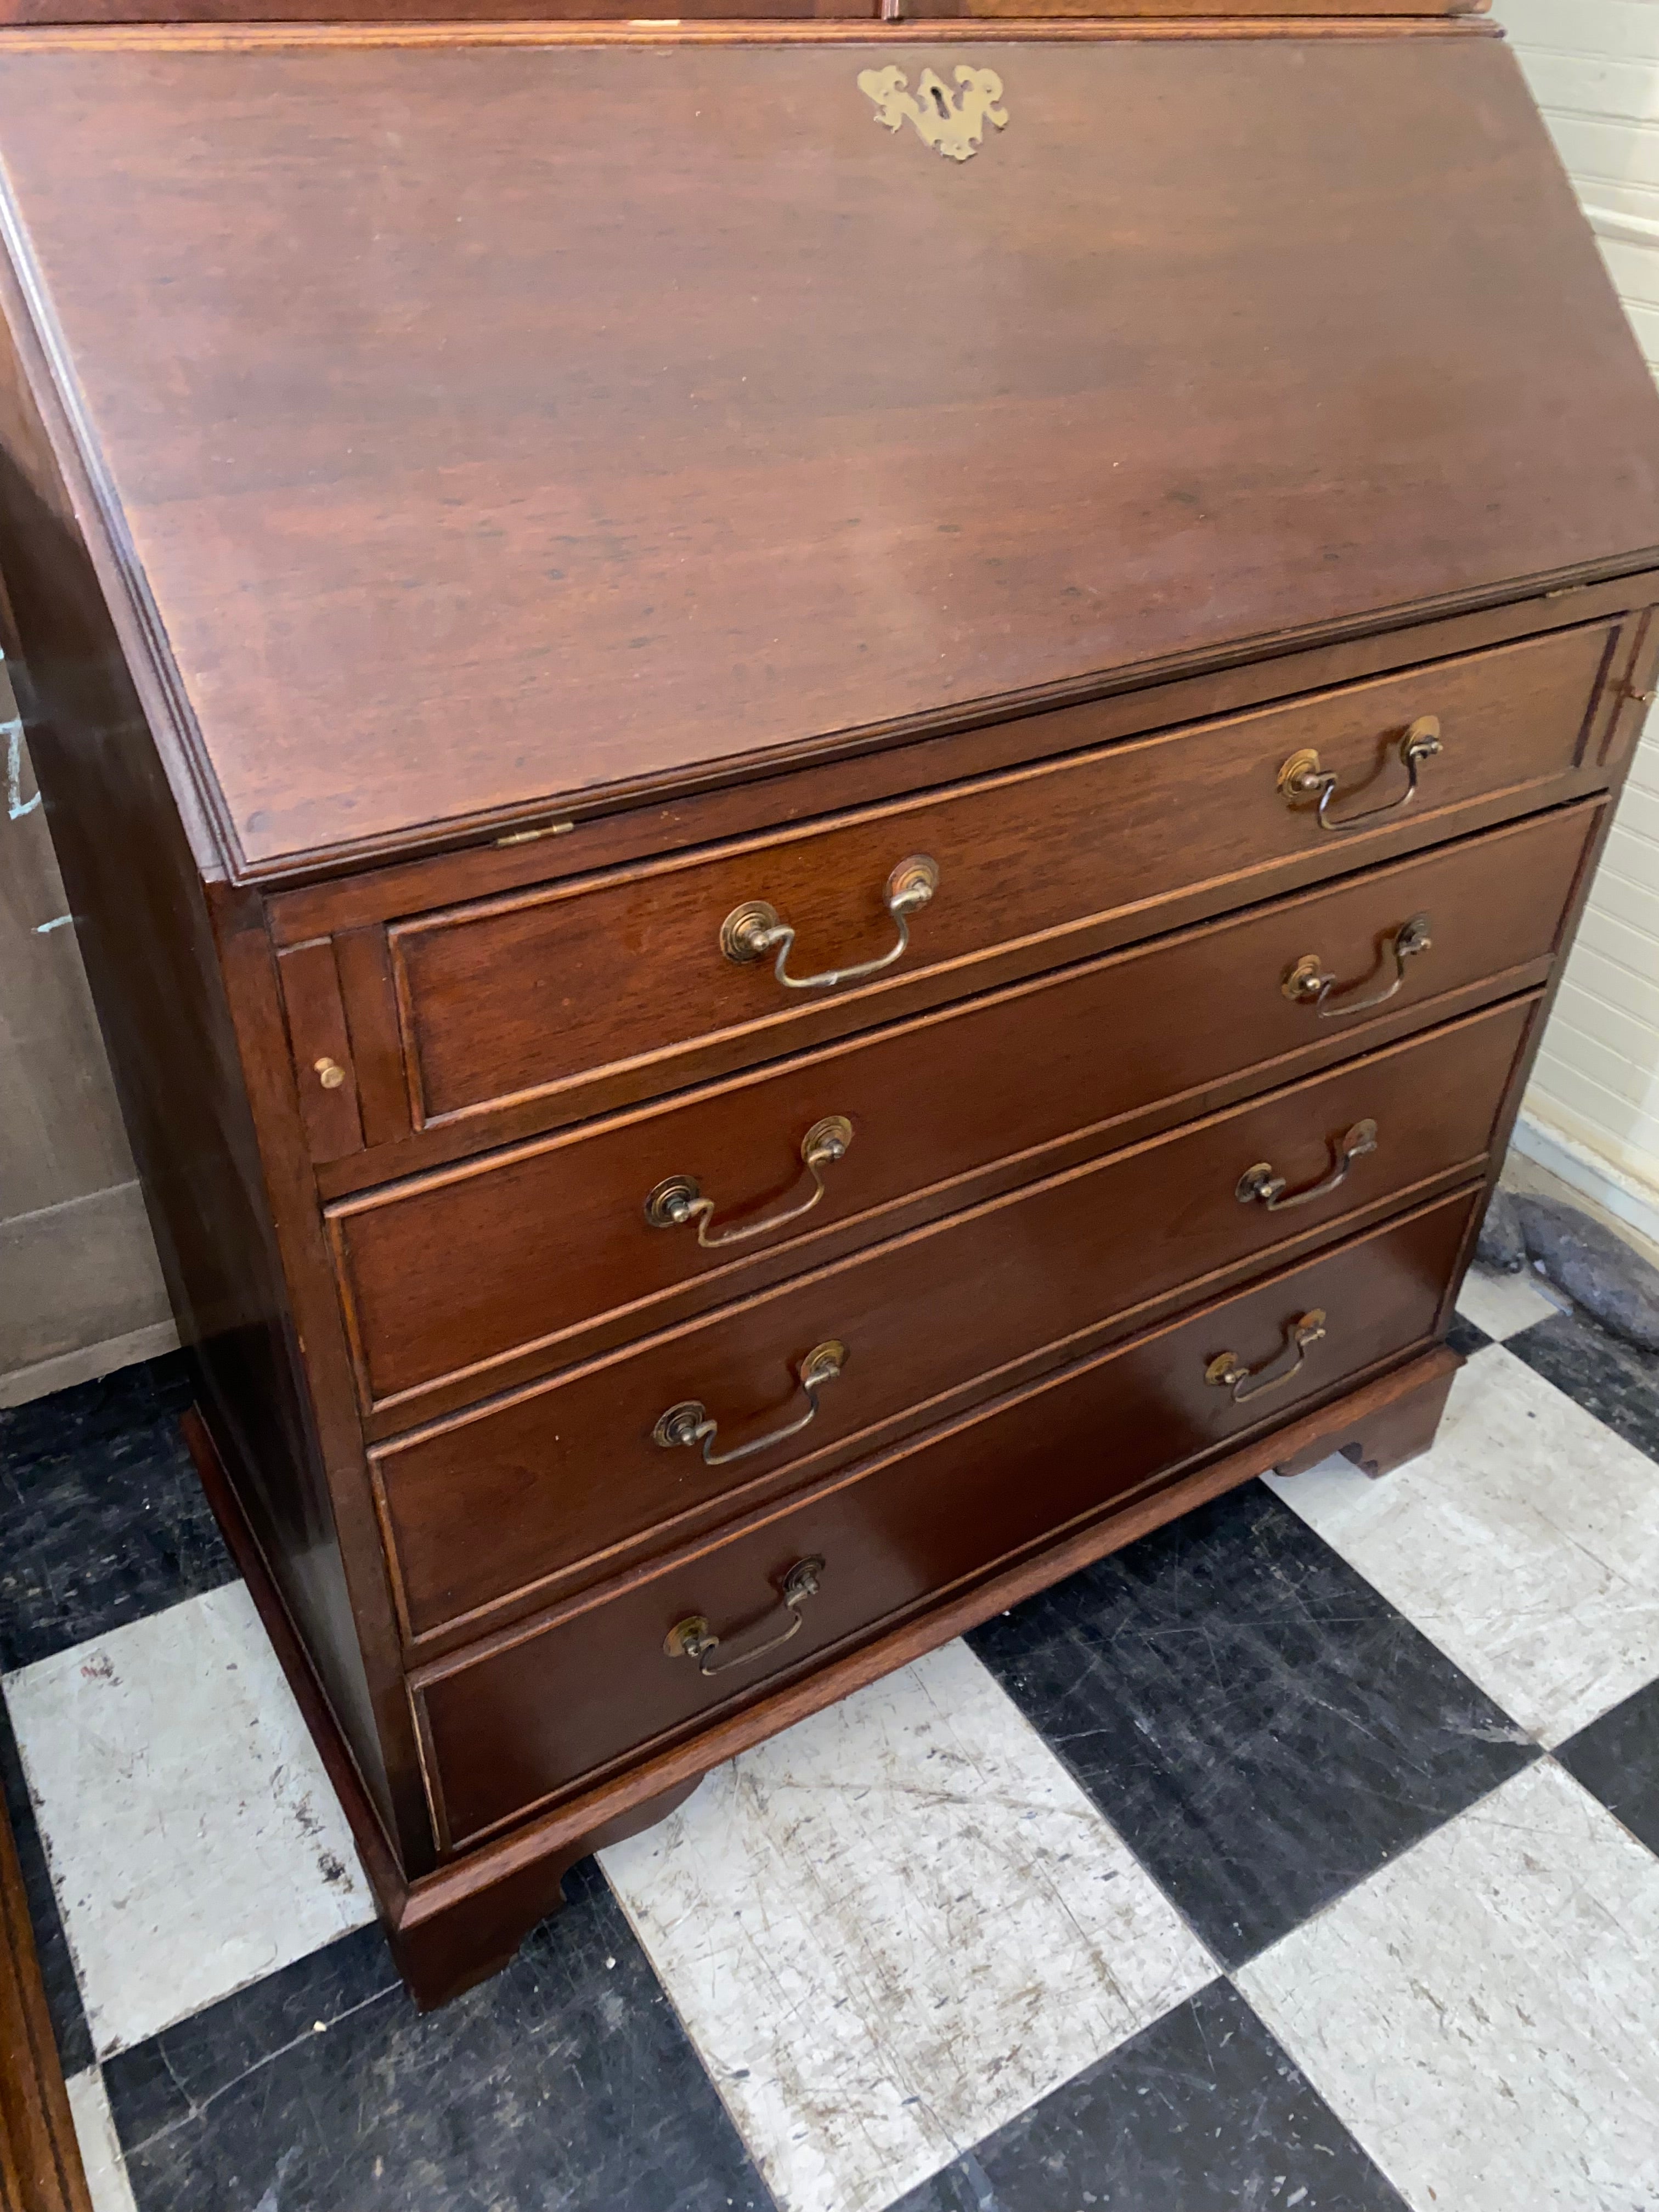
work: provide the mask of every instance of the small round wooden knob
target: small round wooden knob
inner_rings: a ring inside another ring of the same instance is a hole
[[[331,1058],[325,1056],[318,1059],[313,1064],[322,1087],[330,1091],[337,1090],[345,1083],[345,1070]]]

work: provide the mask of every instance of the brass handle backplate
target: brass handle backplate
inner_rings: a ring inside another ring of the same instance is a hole
[[[767,1449],[801,1432],[817,1417],[820,1389],[841,1376],[848,1355],[845,1344],[829,1340],[813,1348],[802,1361],[797,1371],[799,1387],[807,1399],[806,1411],[792,1422],[747,1443],[720,1453],[712,1449],[720,1425],[699,1401],[683,1401],[660,1414],[653,1430],[653,1439],[660,1449],[701,1447],[702,1459],[710,1468],[729,1464]]]
[[[786,967],[797,935],[793,927],[783,921],[774,907],[762,900],[745,901],[728,914],[720,930],[720,947],[726,958],[738,964],[748,964],[775,952],[775,976],[787,989],[826,989],[874,975],[893,966],[908,949],[910,915],[928,903],[939,886],[939,865],[927,855],[913,855],[897,864],[890,875],[884,890],[884,903],[898,927],[898,940],[888,952],[869,962],[806,976],[791,975]]]
[[[1285,1177],[1276,1174],[1270,1163],[1259,1162],[1246,1170],[1237,1185],[1236,1194],[1240,1203],[1261,1202],[1269,1212],[1294,1209],[1334,1192],[1345,1181],[1355,1160],[1376,1150],[1377,1131],[1375,1121],[1367,1118],[1355,1123],[1338,1139],[1331,1140],[1332,1166],[1320,1181],[1293,1193],[1287,1190]]]
[[[1385,964],[1392,957],[1394,974],[1382,988],[1357,998],[1339,988],[1337,978],[1325,970],[1318,955],[1310,953],[1302,957],[1286,971],[1280,983],[1283,995],[1296,1003],[1312,1005],[1321,1018],[1340,1018],[1382,1005],[1397,993],[1405,980],[1406,961],[1432,948],[1430,919],[1424,914],[1408,919],[1384,943],[1382,957]]]
[[[1223,1352],[1209,1361],[1205,1370],[1205,1382],[1212,1386],[1228,1389],[1234,1401],[1241,1404],[1285,1384],[1299,1372],[1309,1351],[1327,1335],[1324,1310],[1314,1308],[1292,1323],[1285,1351],[1291,1355],[1286,1364],[1277,1364],[1285,1355],[1279,1352],[1261,1368],[1254,1370],[1242,1364],[1233,1352]]]
[[[756,1660],[788,1643],[803,1626],[802,1607],[819,1592],[826,1562],[820,1555],[799,1560],[788,1571],[781,1586],[781,1605],[792,1616],[782,1632],[761,1643],[714,1661],[714,1655],[723,1639],[711,1632],[706,1616],[691,1615],[676,1624],[665,1639],[664,1650],[671,1658],[687,1657],[697,1661],[700,1674],[708,1677]]]
[[[845,1116],[831,1115],[813,1124],[802,1139],[799,1154],[812,1178],[813,1188],[805,1200],[779,1213],[712,1236],[709,1232],[715,1209],[714,1201],[703,1196],[696,1179],[686,1175],[668,1176],[653,1188],[645,1203],[645,1218],[653,1227],[673,1228],[697,1222],[697,1243],[706,1250],[733,1245],[779,1229],[811,1212],[825,1196],[824,1170],[844,1158],[853,1139],[853,1125]]]
[[[1382,804],[1337,820],[1329,812],[1340,786],[1337,773],[1322,769],[1317,751],[1310,748],[1300,749],[1284,762],[1277,778],[1278,789],[1289,805],[1298,805],[1317,799],[1317,823],[1323,831],[1341,832],[1359,829],[1407,806],[1418,793],[1420,764],[1443,751],[1439,718],[1426,714],[1413,720],[1401,736],[1396,751],[1408,777],[1406,790]]]

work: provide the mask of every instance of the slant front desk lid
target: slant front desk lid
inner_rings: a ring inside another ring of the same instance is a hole
[[[989,703],[1583,572],[1613,573],[1659,544],[1659,405],[1515,64],[1498,39],[1451,26],[1256,26],[1038,35],[522,32],[13,33],[0,53],[0,141],[26,358],[52,364],[58,439],[74,436],[142,612],[230,870],[272,876],[322,853],[390,851],[609,787],[672,789],[711,769]]]

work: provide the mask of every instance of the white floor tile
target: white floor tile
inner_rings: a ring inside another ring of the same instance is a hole
[[[374,1911],[345,1821],[245,1589],[240,1583],[192,1599],[7,1676],[4,1685],[94,2044],[100,2057],[128,2045],[368,1921]]]
[[[95,2066],[67,2079],[66,2087],[94,2212],[137,2212],[100,2069]]]
[[[1562,1309],[1544,1293],[1529,1271],[1514,1274],[1491,1273],[1473,1267],[1466,1277],[1456,1302],[1457,1311],[1490,1337],[1500,1341],[1540,1321],[1553,1317]]]
[[[720,1770],[669,1823],[602,1854],[605,1870],[784,2212],[865,2212],[893,2201],[967,2147],[1213,1978],[1209,1957],[1027,1722],[960,1643],[869,1688]]]
[[[1558,1743],[1659,1674],[1659,1468],[1502,1348],[1492,1347],[1471,1361],[1456,1378],[1447,1414],[1431,1451],[1374,1482],[1336,1458],[1295,1478],[1269,1478],[1274,1490],[1522,1726],[1547,1743]]]
[[[1284,1940],[1235,1976],[1240,1987],[1341,2118],[1419,2212],[1644,2212],[1659,2191],[1659,1861],[1552,1762],[1539,1762]]]

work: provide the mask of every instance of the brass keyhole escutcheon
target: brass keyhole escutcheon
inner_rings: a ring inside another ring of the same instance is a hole
[[[957,89],[953,91],[932,68],[923,69],[913,93],[907,73],[895,66],[860,71],[857,80],[859,88],[876,106],[875,121],[896,136],[908,120],[924,143],[950,160],[960,163],[971,158],[982,141],[987,123],[1000,132],[1008,123],[1001,77],[993,70],[960,65],[953,72]]]

